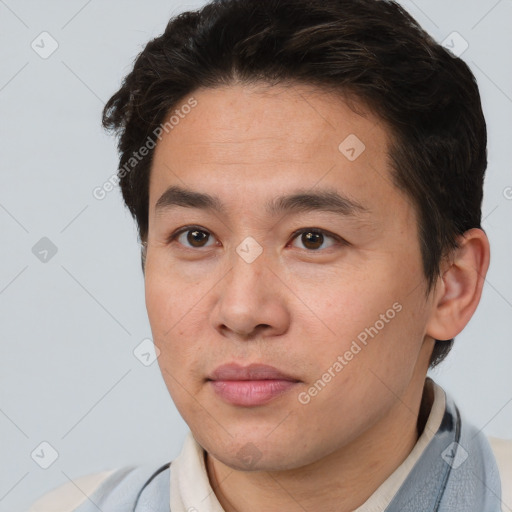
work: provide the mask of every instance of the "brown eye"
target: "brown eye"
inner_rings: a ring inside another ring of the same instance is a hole
[[[308,249],[316,249],[320,248],[323,242],[323,236],[321,233],[313,232],[309,232],[301,234],[301,240]]]
[[[304,247],[310,251],[317,251],[322,248],[322,244],[324,243],[326,239],[330,239],[335,241],[340,239],[333,235],[329,235],[325,232],[323,230],[307,228],[295,233],[294,239],[300,239],[300,240]],[[335,244],[335,242],[328,246],[323,248],[328,248]]]
[[[198,230],[194,229],[195,230],[188,230],[186,239],[192,246],[197,247],[202,247],[204,242],[208,240],[209,236],[209,234],[208,234],[203,231]]]
[[[193,226],[189,226],[171,235],[168,240],[169,243],[177,239],[180,244],[187,248],[198,248],[209,247],[205,244],[209,241],[210,235],[208,231]]]

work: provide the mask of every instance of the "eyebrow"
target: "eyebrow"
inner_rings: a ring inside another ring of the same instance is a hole
[[[325,188],[315,191],[299,189],[288,195],[280,196],[271,199],[265,203],[265,210],[268,215],[273,216],[295,213],[315,211],[323,211],[332,212],[345,217],[355,217],[361,214],[370,214],[371,210],[357,201],[346,196],[333,189]],[[173,185],[169,187],[160,197],[155,205],[155,213],[160,214],[167,210],[177,207],[195,208],[214,211],[226,216],[226,208],[218,197]]]

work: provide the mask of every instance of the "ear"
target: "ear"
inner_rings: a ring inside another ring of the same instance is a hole
[[[474,313],[479,303],[490,260],[490,247],[488,239],[484,231],[478,228],[474,228],[467,231],[459,238],[460,246],[451,253],[448,261],[444,261],[441,267],[441,275],[436,284],[433,300],[431,315],[426,327],[426,334],[437,340],[448,340],[453,338],[463,330]]]

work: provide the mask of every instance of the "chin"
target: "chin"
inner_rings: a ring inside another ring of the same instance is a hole
[[[241,471],[282,471],[297,468],[316,460],[312,454],[302,454],[297,452],[296,448],[299,443],[289,438],[290,444],[285,443],[281,438],[270,439],[268,435],[269,430],[267,429],[260,436],[253,434],[247,434],[232,438],[224,435],[221,442],[210,440],[203,444],[195,434],[196,439],[206,450],[209,454],[222,463],[234,470]],[[305,460],[311,458],[311,461]]]

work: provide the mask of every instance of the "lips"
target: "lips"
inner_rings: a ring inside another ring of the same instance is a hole
[[[215,394],[225,402],[235,406],[251,407],[264,405],[285,394],[295,387],[301,381],[271,366],[260,364],[253,364],[244,367],[234,363],[218,366],[207,379]]]
[[[208,377],[208,380],[221,381],[237,381],[260,380],[275,380],[299,382],[299,380],[290,375],[283,372],[272,366],[261,364],[253,364],[244,367],[234,363],[218,366]]]

